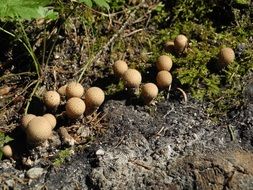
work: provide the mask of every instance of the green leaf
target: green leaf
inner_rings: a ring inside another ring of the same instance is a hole
[[[93,2],[95,2],[96,5],[103,8],[109,9],[110,8],[108,2],[107,4],[108,0],[80,0],[77,2],[81,3],[85,3],[87,6],[92,7],[93,6]]]
[[[5,135],[4,144],[6,144],[11,141],[14,140],[14,139],[10,137],[7,135],[6,137]]]
[[[99,6],[103,8],[109,9],[110,8],[109,5],[106,0],[94,0],[95,3]]]
[[[22,20],[28,20],[40,18],[56,18],[56,13],[52,14],[53,10],[48,7],[47,7],[51,2],[51,0],[35,0],[37,1],[31,0],[2,0],[1,4],[0,5],[0,19],[3,18],[12,19],[16,19],[18,18]]]
[[[250,0],[236,0],[234,1],[238,4],[242,4],[247,5],[248,4],[249,5],[250,4]]]
[[[80,3],[84,3],[89,7],[91,8],[93,4],[91,0],[79,0]]]

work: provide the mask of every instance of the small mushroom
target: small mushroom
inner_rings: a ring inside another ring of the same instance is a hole
[[[60,87],[57,91],[61,96],[66,96],[66,91],[67,85],[64,85]]]
[[[43,117],[47,119],[47,120],[50,124],[52,128],[53,129],[56,125],[57,122],[55,116],[51,114],[47,113],[48,114],[44,114]]]
[[[31,114],[27,114],[23,116],[21,120],[21,124],[23,130],[24,129],[28,126],[28,124],[32,119],[36,117],[35,115]]]
[[[37,144],[42,142],[48,139],[52,134],[52,127],[46,118],[39,116],[34,118],[28,123],[28,125],[26,129],[26,133],[28,141],[33,144]]]
[[[84,89],[82,85],[80,83],[76,82],[71,82],[67,85],[66,90],[66,94],[67,98],[77,97],[80,98],[82,97],[84,93]]]
[[[8,158],[12,157],[13,153],[12,149],[10,145],[6,145],[2,147],[1,150],[3,154],[6,158]]]
[[[235,54],[233,50],[234,49],[228,48],[230,47],[224,47],[226,48],[222,48],[220,51],[219,56],[219,62],[220,66],[225,67],[233,62],[235,58]]]
[[[169,52],[173,52],[174,50],[174,41],[168,40],[170,41],[165,42],[164,47],[165,45],[165,49]]]
[[[171,76],[170,72],[166,71],[161,71],[159,72],[158,73],[156,77],[157,85],[157,86],[162,89],[166,88],[170,86],[172,82],[172,74]]]
[[[123,75],[123,79],[125,83],[125,85],[128,89],[129,90],[138,90],[142,80],[142,76],[141,76],[140,72],[135,69],[128,69]]]
[[[174,48],[176,51],[176,52],[180,54],[184,52],[187,47],[188,43],[188,40],[186,36],[181,34],[177,36],[174,40]]]
[[[66,114],[69,118],[76,119],[78,118],[85,112],[86,106],[83,100],[82,99],[75,97],[70,98],[67,102],[65,107],[66,111]]]
[[[165,70],[170,71],[172,67],[172,60],[169,56],[165,55],[163,55],[159,57],[156,63],[157,70],[160,71]]]
[[[85,94],[85,104],[87,108],[86,107],[87,111],[86,109],[86,115],[87,113],[89,114],[93,112],[103,103],[105,98],[105,94],[104,94],[103,90],[97,87],[93,87],[89,88]]]
[[[47,107],[51,109],[53,109],[57,108],[60,104],[60,96],[58,92],[54,91],[48,91],[44,94],[43,99],[43,100],[46,106]]]
[[[126,62],[122,60],[120,60],[116,61],[113,65],[113,70],[115,75],[119,77],[123,77],[121,76],[128,70],[128,66]]]
[[[142,86],[141,92],[141,96],[143,100],[146,103],[144,104],[149,104],[157,97],[158,93],[158,87],[153,83],[146,83],[146,84]]]

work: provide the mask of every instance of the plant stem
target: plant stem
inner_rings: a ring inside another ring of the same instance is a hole
[[[36,56],[34,53],[33,49],[31,45],[28,37],[24,28],[23,23],[22,25],[21,21],[19,21],[20,27],[24,38],[26,43],[25,43],[27,47],[28,48],[26,48],[29,53],[31,56],[33,60],[34,65],[36,70],[36,72],[39,78],[40,76],[40,66]]]
[[[41,82],[40,78],[38,81],[37,79],[37,82],[32,92],[29,97],[27,104],[25,108],[24,114],[27,114],[29,108],[32,98],[34,95],[38,87]]]
[[[16,39],[20,42],[21,42],[28,52],[32,58],[35,66],[37,75],[40,76],[39,67],[39,65],[36,57],[31,47],[32,46],[28,47],[30,46],[27,46],[30,45],[29,41],[28,41],[28,45],[25,42],[19,38],[16,38],[18,37],[14,34],[8,31],[1,27],[0,26],[0,30]],[[26,32],[25,35],[27,38]]]

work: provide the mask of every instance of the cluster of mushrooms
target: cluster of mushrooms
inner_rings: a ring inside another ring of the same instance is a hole
[[[84,96],[84,87],[80,83],[76,82],[71,82],[68,84],[63,86],[56,91],[46,91],[43,96],[43,101],[48,110],[52,110],[53,112],[57,109],[61,102],[61,97],[66,97],[65,111],[62,113],[71,119],[75,119],[79,118],[84,114],[88,115],[96,111],[103,102],[105,98],[105,94],[104,94],[103,90],[97,87],[92,87],[87,90]],[[39,144],[48,139],[52,135],[52,131],[56,125],[57,120],[53,114],[48,113],[42,116],[36,116],[32,114],[28,114],[23,116],[21,122],[22,127],[26,133],[27,139],[30,144]]]
[[[172,60],[169,56],[165,55],[163,55],[158,58],[156,65],[158,72],[158,73],[156,77],[156,84],[152,83],[146,83],[142,85],[141,86],[142,78],[141,74],[138,70],[129,68],[128,67],[127,63],[125,61],[121,60],[116,61],[113,66],[113,70],[116,76],[117,76],[123,80],[126,88],[131,92],[139,93],[139,87],[140,89],[140,95],[143,100],[145,104],[151,104],[158,94],[158,87],[162,89],[164,89],[170,86],[172,82],[172,76],[169,71],[172,67]]]
[[[103,90],[97,87],[90,87],[84,94],[84,88],[79,82],[70,82],[70,83],[59,88],[58,91],[46,91],[43,96],[43,101],[46,107],[54,112],[61,103],[61,97],[66,97],[66,101],[64,115],[71,119],[75,119],[80,118],[83,114],[90,115],[96,111],[104,101],[105,97]],[[158,72],[156,78],[156,84],[152,83],[146,83],[141,86],[142,78],[141,74],[138,70],[129,68],[126,62],[122,60],[116,61],[113,65],[113,71],[116,76],[124,81],[124,85],[130,92],[139,93],[139,87],[140,89],[140,96],[143,100],[145,104],[151,104],[158,94],[158,89],[166,89],[172,84],[172,76],[170,72],[172,65],[172,60],[170,56],[166,55],[162,55],[157,59],[156,66]],[[35,145],[45,141],[52,135],[53,130],[56,125],[57,121],[53,114],[48,113],[42,116],[36,116],[32,114],[23,115],[21,122],[22,128],[25,132],[29,143]],[[166,47],[171,50],[179,54],[179,55],[187,52],[188,44],[188,38],[180,33],[173,41],[166,42]],[[226,47],[220,50],[218,57],[218,66],[225,67],[234,61],[235,55],[233,49]],[[9,145],[5,145],[2,149],[2,151],[6,157],[12,157],[12,150]]]

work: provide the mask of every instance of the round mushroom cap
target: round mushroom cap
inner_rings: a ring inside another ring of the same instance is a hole
[[[141,84],[142,78],[141,74],[140,73],[140,72],[135,69],[129,69],[123,74],[123,78],[125,82],[126,87],[132,88],[136,88],[137,87]]]
[[[165,70],[170,71],[172,67],[172,60],[169,56],[165,55],[163,55],[159,57],[156,63],[157,70],[160,71]]]
[[[170,52],[172,52],[174,49],[174,41],[169,40],[169,42],[168,40],[165,44],[165,49]]]
[[[51,114],[47,113],[48,114],[44,114],[43,117],[47,119],[47,120],[50,124],[52,128],[53,129],[56,125],[57,122],[55,116]]]
[[[220,51],[219,56],[219,61],[222,66],[226,66],[233,62],[235,58],[235,54],[233,50],[233,49],[226,47],[224,49],[223,47]]]
[[[170,72],[166,71],[162,71],[158,72],[158,73],[156,77],[157,85],[158,87],[164,89],[162,88],[166,88],[170,86],[172,82],[172,74],[171,76]]]
[[[122,60],[120,60],[116,61],[113,65],[113,70],[115,75],[119,77],[120,77],[128,70],[128,66],[126,62]]]
[[[75,97],[73,97],[69,99],[66,103],[65,110],[66,108],[66,114],[69,118],[76,119],[78,118],[85,112],[86,106],[83,100],[79,98]]]
[[[26,133],[27,137],[30,142],[41,142],[47,140],[52,134],[52,128],[50,124],[46,118],[39,116],[34,118],[29,122],[29,123],[26,129]]]
[[[100,106],[104,101],[105,97],[105,95],[102,89],[101,89],[97,87],[93,87],[89,88],[85,94],[85,103],[87,107],[92,107],[96,108]]]
[[[185,49],[187,45],[188,41],[187,37],[184,35],[181,34],[177,36],[174,40],[174,46],[175,50],[179,53],[182,53]]]
[[[23,129],[25,129],[28,125],[28,124],[32,119],[36,117],[35,115],[31,114],[27,114],[23,116],[21,120],[21,124]]]
[[[67,85],[64,85],[60,87],[57,91],[61,96],[66,96],[66,91]]]
[[[158,87],[153,83],[146,83],[146,84],[142,86],[141,92],[141,96],[143,100],[147,103],[151,102],[153,99],[157,97],[158,93]]]
[[[1,148],[3,155],[7,158],[13,157],[12,156],[13,154],[12,149],[10,145],[6,145]]]
[[[84,88],[80,83],[76,82],[71,82],[67,85],[66,90],[66,94],[67,98],[77,97],[80,98],[83,96],[84,92]]]
[[[55,91],[48,91],[44,94],[43,98],[44,104],[45,102],[46,107],[53,109],[53,108],[57,108],[60,104],[60,97],[59,93],[58,93]]]

